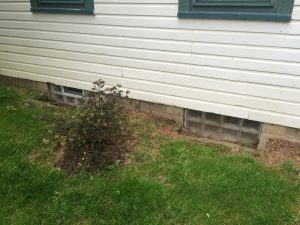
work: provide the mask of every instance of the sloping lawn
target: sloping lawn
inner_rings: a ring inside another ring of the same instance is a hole
[[[51,165],[52,157],[52,144],[47,142],[52,135],[49,130],[52,123],[38,118],[51,118],[55,112],[52,110],[29,106],[24,103],[25,99],[32,97],[34,93],[6,86],[0,84],[0,218],[1,224],[43,224],[47,225],[72,224],[126,224],[130,225],[159,224],[232,225],[273,225],[298,224],[300,191],[298,177],[291,165],[271,168],[264,165],[253,157],[242,154],[230,153],[226,147],[201,144],[182,137],[174,137],[162,132],[166,122],[154,120],[145,116],[132,115],[131,126],[137,143],[132,152],[128,153],[125,165],[121,163],[117,164],[98,174],[90,175],[83,173],[74,177],[68,177]]]

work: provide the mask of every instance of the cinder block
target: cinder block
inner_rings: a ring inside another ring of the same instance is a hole
[[[273,139],[278,139],[287,141],[293,143],[300,143],[300,139],[292,139],[287,137],[271,134],[266,133],[262,133],[260,137],[260,139],[259,144],[257,149],[260,150],[265,150],[269,140],[271,139],[275,140]]]
[[[265,123],[263,124],[262,133],[274,134],[277,135],[284,136],[284,135],[286,132],[286,127],[277,125],[269,124]]]
[[[162,112],[151,111],[150,113],[153,115],[164,119],[171,120],[175,121],[177,124],[183,124],[183,117],[173,115],[169,114],[161,113]]]
[[[29,88],[35,90],[36,90],[49,94],[49,91],[47,83],[41,82],[25,79],[10,77],[0,75],[0,81],[5,84],[9,85],[13,85],[18,87],[22,87]]]
[[[300,140],[300,129],[292,128],[287,128],[286,131],[286,135],[287,137]]]
[[[277,125],[270,124],[264,123],[266,124],[263,124],[262,132],[260,137],[260,141],[258,146],[258,150],[263,150],[265,149],[269,139],[280,139],[292,142],[300,142],[300,129],[293,128]]]
[[[167,111],[166,109],[166,105],[157,104],[153,103],[151,103],[149,104],[152,110],[154,111],[163,113]]]
[[[48,85],[46,83],[38,82],[37,85],[37,90],[44,92],[49,92]]]
[[[173,106],[166,106],[166,110],[167,114],[175,115],[176,116],[183,117],[184,113],[184,109],[182,108],[177,107]]]
[[[271,134],[279,136],[281,136],[284,138],[296,139],[300,139],[300,129],[293,128],[277,125],[270,124],[265,123],[263,126],[262,133]]]
[[[149,113],[158,117],[160,117],[166,119],[174,120],[175,122],[179,124],[183,124],[184,113],[184,109],[182,108],[155,103],[148,102],[134,99],[126,99],[125,102],[128,106],[136,109],[142,112]]]

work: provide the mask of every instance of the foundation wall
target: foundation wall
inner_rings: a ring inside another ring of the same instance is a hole
[[[160,104],[138,100],[132,99],[128,99],[128,104],[132,107],[143,112],[150,113],[153,115],[166,119],[174,120],[177,123],[181,125],[187,125],[188,121],[186,110],[182,108],[178,107]],[[261,123],[259,133],[257,133],[259,141],[258,146],[258,150],[264,150],[267,144],[270,139],[281,139],[293,142],[300,142],[300,129],[277,125],[265,123]],[[49,89],[47,84],[42,82],[38,82],[29,80],[10,77],[0,76],[0,83],[22,87],[30,88],[44,92],[49,94]],[[193,131],[198,132],[201,134],[201,129]],[[242,127],[241,131],[248,128]],[[220,126],[224,126],[224,124],[220,122]],[[228,138],[223,139],[228,141]]]
[[[23,87],[32,89],[40,91],[45,93],[49,93],[49,91],[47,83],[43,82],[34,81],[25,79],[11,77],[5,76],[1,76],[0,74],[0,83],[5,83],[3,84],[11,85],[19,87]]]
[[[263,150],[265,149],[267,144],[270,139],[279,139],[286,140],[292,142],[299,142],[300,144],[300,129],[293,128],[277,125],[264,123],[262,126],[261,136],[260,137],[260,141],[258,147],[259,150]]]

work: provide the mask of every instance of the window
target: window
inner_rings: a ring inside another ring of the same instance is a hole
[[[258,20],[288,21],[291,19],[292,9],[293,11],[294,0],[179,0],[179,8],[178,17],[183,18],[204,18],[227,19],[235,19]]]
[[[93,0],[31,0],[31,11],[34,12],[48,12],[69,13],[88,14],[93,14],[94,9],[94,5]]]

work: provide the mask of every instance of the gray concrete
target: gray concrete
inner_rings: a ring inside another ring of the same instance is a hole
[[[177,123],[181,125],[183,124],[184,114],[184,109],[173,106],[169,106],[161,104],[148,102],[132,99],[127,99],[127,102],[129,106],[134,108],[143,112],[149,113],[156,116],[166,119],[174,120]]]
[[[300,142],[300,129],[293,128],[277,125],[264,123],[262,129],[260,140],[258,147],[259,150],[264,150],[270,138],[271,139],[281,139],[286,140],[292,142]]]
[[[47,86],[47,84],[43,82],[39,82],[25,79],[11,77],[5,76],[0,75],[0,82],[9,85],[14,85],[12,86],[23,87],[28,88],[36,90],[49,94],[48,84]]]

